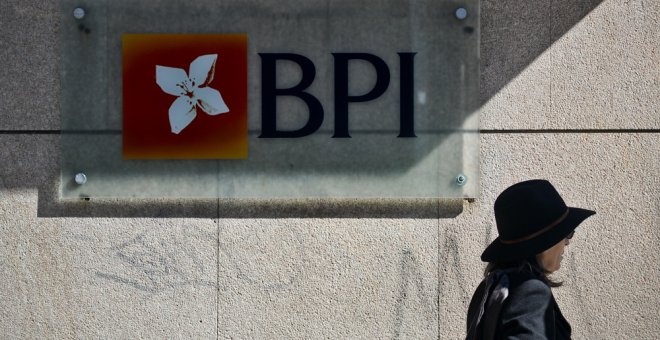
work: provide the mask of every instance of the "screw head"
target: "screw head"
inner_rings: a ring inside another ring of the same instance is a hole
[[[77,173],[74,178],[75,183],[79,185],[82,185],[86,183],[87,182],[87,178],[85,174],[83,173]]]
[[[460,7],[456,9],[454,14],[457,19],[462,20],[466,19],[468,14],[467,9],[462,7]]]
[[[458,174],[456,178],[456,183],[460,186],[462,186],[466,184],[467,180],[467,176],[463,174]]]
[[[73,14],[74,18],[79,20],[84,18],[85,14],[85,10],[82,8],[79,7],[74,9]]]

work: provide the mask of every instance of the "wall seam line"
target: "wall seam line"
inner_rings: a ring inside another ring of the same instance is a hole
[[[572,133],[593,134],[606,134],[627,133],[631,134],[638,133],[660,133],[660,129],[549,129],[539,130],[517,129],[504,129],[500,130],[492,129],[483,129],[478,132],[484,134],[504,134],[508,133],[513,134],[551,134],[553,133],[560,134],[564,133],[568,134]]]

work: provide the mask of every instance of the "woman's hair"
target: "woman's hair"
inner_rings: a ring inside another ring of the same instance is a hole
[[[549,277],[550,272],[541,266],[535,256],[529,258],[511,262],[489,262],[484,272],[485,277],[495,270],[512,270],[518,272],[529,271],[551,287],[558,287],[564,284],[563,282],[551,280]]]

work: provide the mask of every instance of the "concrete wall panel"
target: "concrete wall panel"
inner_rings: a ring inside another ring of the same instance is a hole
[[[216,222],[182,219],[160,220],[147,219],[135,220],[101,219],[42,219],[36,217],[36,193],[17,189],[3,192],[2,206],[23,212],[0,216],[0,236],[2,251],[0,258],[0,283],[3,287],[0,302],[5,307],[0,314],[0,338],[164,338],[172,336],[191,338],[211,338],[215,336],[217,323],[216,296]]]
[[[478,256],[495,234],[491,206],[498,192],[514,182],[535,177],[547,178],[554,182],[569,204],[595,209],[599,213],[582,225],[569,250],[560,276],[567,284],[556,291],[559,303],[574,326],[576,338],[654,337],[660,301],[655,293],[659,283],[657,265],[659,188],[660,166],[655,159],[659,151],[655,134],[571,134],[530,133],[524,134],[486,134],[482,136],[482,197],[464,205],[464,212],[454,219],[222,219],[219,225],[208,219],[37,218],[37,179],[30,181],[43,165],[18,150],[46,150],[41,159],[48,159],[53,147],[48,136],[3,136],[3,178],[1,222],[3,305],[13,306],[0,313],[3,335],[25,337],[52,335],[61,338],[96,336],[120,337],[136,335],[159,337],[169,334],[205,337],[221,337],[296,338],[345,337],[458,338],[464,331],[465,308],[483,268]]]
[[[38,196],[48,189],[52,171],[57,169],[57,136],[31,135],[0,135],[0,218],[0,297],[0,338],[163,338],[173,335],[192,338],[211,338],[215,336],[217,325],[217,221],[213,219],[97,218],[38,218]]]
[[[437,220],[337,219],[279,219],[275,220],[224,220],[220,221],[219,300],[219,338],[283,339],[288,338],[344,338],[359,339],[392,338],[429,339],[437,337],[438,250]]]
[[[656,42],[660,39],[660,3],[656,1],[575,1],[553,0],[550,7],[547,1],[526,2],[522,7],[505,1],[484,1],[482,15],[482,103],[481,128],[488,129],[660,129],[660,59]],[[575,16],[582,12],[583,18]]]
[[[497,234],[492,211],[492,205],[497,195],[509,185],[531,178],[547,178],[553,183],[569,205],[593,209],[598,213],[586,221],[577,229],[576,235],[567,249],[564,261],[556,278],[565,281],[565,286],[554,289],[560,307],[573,326],[575,339],[655,338],[660,317],[660,297],[655,293],[660,285],[659,255],[657,249],[660,244],[660,197],[657,192],[660,187],[660,164],[657,160],[660,150],[656,134],[568,134],[532,133],[528,134],[495,134],[482,136],[482,197],[466,206],[463,214],[448,223],[441,221],[441,228],[458,234],[456,247],[460,256],[460,265],[450,270],[460,270],[466,280],[443,282],[441,286],[469,287],[470,293],[478,285],[484,266],[478,258],[485,247]],[[466,304],[465,295],[440,289],[440,334],[447,328],[446,338],[451,339],[464,330]],[[442,306],[449,306],[446,314],[442,313]],[[441,271],[445,264],[440,262]]]
[[[455,217],[425,215],[421,218],[349,218],[270,218],[216,219],[222,206],[184,201],[176,204],[121,202],[101,206],[90,218],[80,218],[76,209],[91,202],[70,205],[60,218],[43,217],[43,198],[54,194],[58,172],[58,134],[43,135],[5,131],[25,129],[58,129],[55,2],[7,1],[0,3],[0,211],[0,286],[0,338],[133,338],[373,338],[458,339],[464,335],[466,307],[484,268],[478,257],[496,233],[491,207],[498,193],[511,184],[534,177],[552,180],[569,204],[596,210],[597,214],[580,226],[556,277],[566,283],[554,292],[578,339],[655,339],[660,321],[659,273],[660,219],[660,145],[657,132],[634,131],[660,128],[657,43],[659,2],[639,0],[482,1],[482,129],[491,130],[481,135],[481,195]],[[577,129],[571,133],[549,133],[547,129]],[[441,201],[438,211],[456,211],[455,207],[445,207]],[[625,130],[603,133],[592,129]],[[160,218],[156,216],[198,217],[194,218]]]

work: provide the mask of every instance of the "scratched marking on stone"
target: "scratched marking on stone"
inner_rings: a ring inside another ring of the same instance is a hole
[[[114,272],[96,271],[95,275],[99,278],[125,284],[137,289],[152,293],[157,293],[177,287],[189,285],[199,285],[215,287],[217,282],[204,278],[215,277],[215,263],[211,266],[205,265],[196,252],[192,250],[197,248],[193,242],[200,240],[190,237],[184,237],[160,234],[156,235],[141,234],[126,242],[110,248],[117,263],[113,266]]]
[[[399,339],[401,336],[401,329],[403,325],[405,303],[410,299],[409,292],[409,288],[413,288],[421,305],[428,310],[416,310],[415,314],[421,313],[426,320],[428,327],[433,324],[432,318],[434,314],[435,306],[431,299],[428,295],[422,280],[423,277],[418,260],[410,250],[404,250],[402,254],[400,268],[400,290],[396,302],[395,320],[394,329],[394,339]]]
[[[449,233],[444,237],[443,256],[439,263],[445,265],[454,272],[457,280],[456,285],[460,288],[461,298],[469,301],[471,294],[468,290],[467,286],[469,281],[466,279],[462,270],[458,238],[454,233]],[[439,277],[439,282],[443,282],[443,285],[447,283],[446,277]]]

